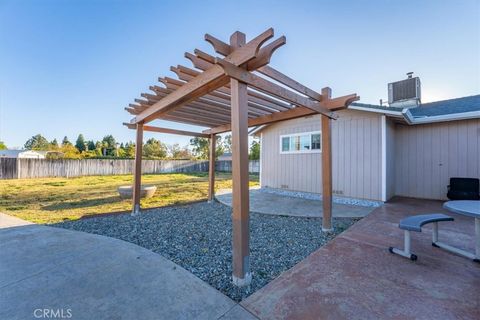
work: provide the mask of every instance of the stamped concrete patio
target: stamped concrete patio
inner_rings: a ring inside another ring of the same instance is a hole
[[[382,207],[378,208],[329,243],[249,297],[240,304],[261,319],[480,319],[480,264],[431,246],[431,226],[425,226],[423,232],[412,234],[412,251],[418,255],[418,260],[414,262],[388,252],[387,247],[392,246],[403,247],[403,231],[398,228],[399,220],[409,215],[437,212],[444,212],[454,217],[456,221],[440,224],[440,240],[470,251],[474,251],[474,222],[472,218],[446,212],[441,206],[443,202],[411,199],[395,199]]]
[[[296,197],[281,195],[263,191],[257,188],[250,188],[250,211],[265,214],[280,215],[302,217],[322,217],[322,202],[318,200],[313,200]],[[333,203],[332,212],[332,217],[342,217],[349,218],[364,217],[370,213],[375,208],[352,205]],[[231,207],[232,201],[232,194],[231,190],[224,189],[216,193],[215,198],[220,202]]]

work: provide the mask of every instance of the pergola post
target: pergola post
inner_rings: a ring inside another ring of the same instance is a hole
[[[209,159],[209,175],[208,196],[208,202],[212,202],[214,200],[215,184],[215,164],[216,158],[215,160],[216,152],[216,134],[211,134],[210,137]]]
[[[143,135],[143,123],[138,123],[136,126],[136,134],[135,157],[134,175],[133,196],[133,201],[132,216],[138,215],[140,212],[140,206],[141,184],[142,160]]]
[[[327,232],[333,231],[332,220],[332,159],[331,136],[331,119],[324,115],[321,115],[321,130],[322,144],[321,148],[322,152],[322,194],[323,208],[322,231]],[[326,99],[331,99],[331,89],[327,87],[322,89],[322,96]]]
[[[232,201],[233,213],[232,217],[233,233],[233,273],[232,277],[233,283],[237,286],[245,286],[250,284],[251,280],[249,253],[249,192],[248,151],[248,104],[247,85],[244,83],[232,78],[230,81],[231,89],[231,117],[232,139],[232,178],[233,182]],[[245,34],[236,31],[231,37],[230,42],[233,47],[238,47],[245,44]]]

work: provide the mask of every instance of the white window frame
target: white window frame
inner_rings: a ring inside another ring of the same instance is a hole
[[[280,135],[279,140],[279,148],[280,154],[304,154],[321,153],[323,145],[322,144],[322,135],[321,131],[311,131],[309,132],[301,132],[282,135]],[[316,149],[312,150],[313,149],[305,150],[297,150],[283,151],[282,148],[282,141],[284,137],[292,137],[305,135],[309,135],[310,137],[310,148],[311,146],[311,136],[314,134],[319,134],[320,136],[320,149]]]

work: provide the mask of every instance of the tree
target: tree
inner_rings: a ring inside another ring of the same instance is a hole
[[[191,159],[192,157],[191,153],[187,146],[183,147],[183,148],[177,143],[174,144],[168,147],[169,154],[172,159]]]
[[[98,141],[95,144],[95,149],[98,157],[99,156],[105,156],[104,151],[106,151],[106,149],[104,149],[103,144],[102,142]]]
[[[102,146],[104,150],[103,153],[104,156],[116,156],[116,142],[113,136],[111,135],[107,135],[102,139],[103,146]]]
[[[231,148],[232,141],[231,143],[232,136],[230,135],[226,135],[224,138],[223,146],[225,154],[226,153],[231,153],[232,151],[232,146]]]
[[[132,142],[127,142],[125,145],[124,149],[125,153],[125,157],[128,158],[134,158],[135,156],[135,144]]]
[[[252,160],[259,160],[260,158],[260,144],[258,141],[254,140],[251,144],[249,154],[249,159]]]
[[[65,136],[62,141],[62,147],[69,146],[73,145],[72,144],[68,139],[68,138],[69,137]]]
[[[196,158],[201,159],[208,159],[209,157],[209,139],[205,138],[195,137],[190,140],[190,144],[192,145],[193,149],[193,153]],[[224,150],[221,138],[220,136],[217,136],[216,147],[215,153],[217,157],[223,154]]]
[[[143,156],[147,158],[156,159],[161,159],[166,158],[167,154],[167,147],[161,142],[160,141],[153,138],[149,138],[143,147]]]
[[[191,151],[189,150],[187,146],[185,146],[180,150],[176,156],[176,159],[182,159],[189,160],[193,158]]]
[[[0,150],[4,150],[8,148],[7,147],[3,141],[0,141]]]
[[[58,141],[55,139],[54,139],[50,142],[49,146],[49,150],[55,151],[59,149]]]
[[[62,146],[60,149],[64,156],[63,157],[67,159],[80,159],[81,157],[81,155],[77,148],[70,143],[71,144],[65,143],[67,144],[62,144]]]
[[[94,151],[96,150],[96,146],[94,141],[92,140],[91,140],[87,142],[87,149],[90,151]]]
[[[176,159],[178,154],[180,150],[180,145],[177,143],[175,143],[175,144],[167,146],[169,156],[173,159]]]
[[[209,155],[209,139],[205,138],[197,137],[193,137],[195,138],[190,139],[190,143],[193,149],[193,153],[196,158],[201,159],[208,159]]]
[[[76,141],[75,146],[80,153],[86,150],[86,143],[83,134],[79,134],[79,135]]]
[[[32,150],[48,150],[49,148],[49,143],[47,139],[40,134],[38,134],[26,141],[25,146],[24,144],[25,149]]]

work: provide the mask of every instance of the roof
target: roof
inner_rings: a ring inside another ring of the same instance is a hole
[[[480,111],[480,95],[474,95],[465,97],[446,100],[427,103],[423,104],[418,108],[410,109],[410,113],[415,117],[435,116],[451,114],[471,112],[474,111]]]
[[[408,124],[414,124],[440,122],[476,118],[480,118],[480,95],[464,97],[451,99],[432,102],[422,104],[418,107],[411,108],[389,107],[369,104],[357,103],[352,103],[349,108],[351,109],[370,112],[382,113],[388,116],[403,117]]]
[[[23,153],[34,153],[39,154],[44,156],[49,152],[45,151],[29,150],[13,150],[8,149],[4,150],[0,150],[0,156],[7,157],[19,157],[17,156]]]
[[[422,104],[418,107],[408,109],[413,117],[429,117],[471,112],[480,111],[480,95],[463,97],[432,102]],[[350,106],[351,109],[361,108],[366,110],[363,111],[376,111],[382,112],[380,111],[396,112],[400,113],[404,112],[405,108],[384,106],[360,103],[352,103]]]
[[[403,108],[397,107],[392,107],[376,105],[371,104],[357,103],[355,103],[355,102],[351,104],[350,107],[358,107],[371,109],[375,110],[390,111],[396,111],[400,113],[402,112]]]
[[[480,95],[469,96],[432,102],[422,104],[418,107],[412,108],[408,108],[384,106],[354,102],[349,105],[348,109],[370,112],[380,113],[389,116],[393,116],[405,119],[408,124],[415,124],[439,122],[476,118],[480,118]],[[250,131],[250,135],[255,135],[264,129],[267,125],[257,127]]]

